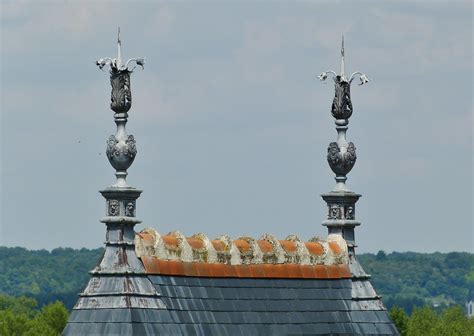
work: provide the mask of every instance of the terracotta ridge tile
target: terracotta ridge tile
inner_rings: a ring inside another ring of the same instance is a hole
[[[281,246],[286,252],[295,253],[297,250],[297,244],[293,241],[285,240],[281,240],[279,241]]]
[[[157,274],[181,276],[206,277],[225,277],[248,278],[270,278],[293,279],[331,279],[350,278],[351,274],[347,264],[331,265],[304,265],[291,263],[281,264],[262,264],[240,265],[231,265],[220,263],[186,262],[178,260],[165,260],[147,256],[143,256],[141,259],[148,274]]]
[[[235,242],[234,243],[238,249],[239,249],[240,253],[248,253],[251,249],[250,243],[243,239],[237,239],[233,241]]]
[[[334,254],[341,254],[343,252],[341,248],[337,242],[333,241],[329,241],[328,244],[329,247]]]
[[[323,255],[324,253],[324,249],[322,245],[318,242],[304,242],[304,243],[310,254],[315,255]]]
[[[189,245],[194,249],[200,250],[201,249],[205,248],[205,244],[204,241],[198,238],[192,237],[191,237],[186,238],[186,239]]]
[[[257,241],[257,243],[263,253],[274,253],[274,249],[272,244],[268,241],[263,239],[261,239]]]
[[[211,240],[211,242],[214,248],[217,252],[226,252],[226,247],[227,247],[225,243],[221,240]]]
[[[178,247],[179,243],[179,242],[176,236],[172,235],[165,235],[161,236],[162,240],[163,240],[164,244],[170,247],[174,247],[174,248]]]

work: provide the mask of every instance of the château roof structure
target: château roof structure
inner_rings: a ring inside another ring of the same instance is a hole
[[[366,274],[356,258],[354,228],[360,224],[355,218],[355,204],[361,196],[347,189],[345,181],[356,160],[355,145],[346,139],[348,120],[352,114],[350,95],[350,83],[358,75],[362,85],[368,81],[367,75],[357,72],[346,78],[344,71],[344,40],[341,52],[341,72],[325,71],[318,78],[324,81],[330,73],[334,75],[335,93],[331,111],[336,120],[337,141],[330,143],[327,157],[329,165],[336,175],[336,187],[331,192],[321,195],[327,204],[328,214],[322,225],[329,227],[326,239],[315,237],[306,241],[293,234],[283,239],[266,234],[258,239],[247,236],[232,239],[226,235],[211,239],[200,233],[187,238],[178,231],[162,234],[150,228],[135,233],[134,226],[141,222],[136,217],[136,202],[142,192],[128,185],[126,181],[127,172],[137,153],[135,138],[127,133],[126,125],[131,104],[130,75],[135,67],[144,65],[144,58],[134,58],[122,64],[120,34],[119,30],[117,59],[105,58],[96,61],[100,69],[109,65],[112,90],[111,104],[117,129],[107,140],[107,158],[116,171],[117,183],[101,192],[107,204],[105,217],[100,221],[106,225],[106,238],[104,254],[91,272],[91,277],[73,309],[63,335],[321,335],[399,335],[380,299],[370,282],[370,275]]]

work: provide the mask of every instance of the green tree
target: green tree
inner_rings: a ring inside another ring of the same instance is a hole
[[[407,336],[440,336],[435,332],[438,328],[439,319],[435,312],[431,309],[426,306],[421,308],[414,308],[413,312],[408,322],[407,329]]]
[[[435,331],[436,335],[443,336],[474,335],[473,323],[469,323],[469,321],[463,310],[460,306],[453,306],[446,309],[442,314],[440,318],[440,323],[438,323]]]
[[[386,259],[386,255],[385,251],[381,250],[379,250],[376,256],[376,260],[378,261],[382,261]]]
[[[406,336],[470,336],[474,335],[474,319],[469,319],[461,306],[457,305],[456,306],[452,306],[444,310],[441,315],[437,315],[430,307],[415,308],[412,315],[408,320]]]
[[[35,299],[23,296],[19,297],[14,297],[0,294],[0,311],[7,310],[11,311],[14,315],[19,315],[23,314],[30,318],[32,318],[35,312],[36,306],[37,308],[37,303]]]
[[[400,332],[401,336],[406,336],[407,334],[407,330],[409,318],[403,309],[396,306],[395,306],[390,309],[390,310],[389,314],[397,329]]]
[[[42,308],[41,312],[37,315],[36,319],[42,322],[48,326],[59,335],[62,332],[66,325],[68,318],[68,312],[66,308],[62,302],[56,301],[56,302],[48,305]]]
[[[20,335],[25,336],[59,336],[61,332],[58,332],[52,328],[45,322],[39,319],[35,319],[28,322],[28,329],[22,334]]]
[[[23,334],[27,330],[27,326],[28,318],[25,314],[15,314],[9,310],[2,310],[0,313],[0,335],[5,336],[18,336]]]
[[[62,332],[68,320],[68,312],[63,303],[58,301],[54,303],[44,306],[39,312],[36,308],[37,304],[35,300],[24,297],[15,297],[0,295],[0,336],[59,336]]]

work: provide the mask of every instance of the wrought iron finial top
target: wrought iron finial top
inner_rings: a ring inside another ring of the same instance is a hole
[[[96,61],[96,64],[102,71],[105,66],[110,65],[111,71],[126,71],[131,72],[138,66],[144,67],[145,62],[145,58],[141,57],[137,58],[130,58],[123,66],[121,51],[120,27],[118,27],[117,45],[118,49],[117,58],[112,59],[111,57],[102,58]],[[129,67],[135,65],[131,68]]]
[[[360,85],[366,84],[369,80],[367,76],[359,71],[354,72],[348,79],[345,73],[345,57],[344,36],[342,36],[341,49],[341,59],[340,74],[338,74],[332,70],[328,70],[320,74],[318,77],[321,81],[325,81],[330,73],[334,75],[333,79],[335,83],[335,98],[334,98],[331,110],[332,115],[337,119],[348,119],[352,114],[352,105],[350,95],[350,85],[357,75],[359,75]]]
[[[358,74],[360,81],[359,85],[363,85],[369,81],[369,79],[366,74],[364,74],[359,71],[354,72],[349,78],[346,77],[345,72],[345,56],[344,39],[344,35],[342,35],[341,52],[341,66],[339,75],[333,70],[328,70],[320,74],[320,75],[316,77],[322,81],[326,80],[329,74],[333,74],[334,78],[332,79],[342,82],[346,82],[350,84],[355,78]]]
[[[144,67],[145,59],[141,57],[139,58],[130,58],[124,65],[122,59],[120,27],[118,27],[117,38],[117,57],[112,59],[111,57],[102,58],[96,61],[96,64],[102,71],[105,66],[110,65],[110,76],[112,88],[111,99],[111,109],[117,113],[127,113],[131,106],[130,73],[138,66]]]

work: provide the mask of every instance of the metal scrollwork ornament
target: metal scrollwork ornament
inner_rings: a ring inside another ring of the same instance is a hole
[[[327,158],[328,162],[331,167],[336,167],[340,164],[342,160],[342,156],[338,145],[336,142],[331,142],[328,147],[328,151]]]
[[[113,111],[117,113],[125,113],[129,111],[131,107],[132,100],[131,96],[130,79],[130,72],[127,70],[118,70],[112,67],[110,74],[110,80],[112,88],[111,95],[111,104],[110,106]]]
[[[136,142],[133,135],[128,135],[126,139],[122,141],[118,140],[115,135],[111,135],[107,141],[107,146],[106,153],[110,163],[117,170],[127,170],[132,164],[137,153]]]
[[[347,147],[344,147],[344,153],[342,154],[339,146],[337,142],[330,142],[328,149],[327,160],[331,169],[336,175],[340,175],[345,176],[350,172],[354,165],[356,161],[356,157],[355,146],[352,142],[348,143]]]
[[[128,135],[127,140],[125,140],[126,146],[127,144],[127,149],[126,153],[123,153],[133,159],[136,156],[137,152],[136,146],[136,142],[133,135]]]
[[[110,135],[107,141],[107,146],[106,153],[109,159],[110,160],[113,155],[117,156],[120,154],[119,150],[118,146],[117,148],[118,141],[114,135]]]
[[[336,76],[335,80],[335,96],[332,103],[331,112],[334,118],[339,119],[347,119],[351,116],[353,111],[350,94],[350,83],[345,81],[341,79],[341,76]]]
[[[348,170],[346,174],[351,170],[355,163],[357,158],[356,153],[356,148],[353,142],[349,142],[345,153],[344,154],[344,164],[345,166]]]

